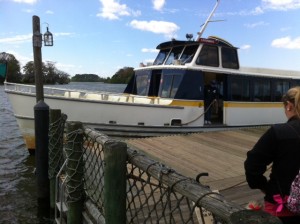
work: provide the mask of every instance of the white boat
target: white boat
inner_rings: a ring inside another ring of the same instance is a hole
[[[228,42],[215,36],[210,36],[206,38],[202,38],[203,33],[220,1],[219,0],[195,40],[189,35],[185,41],[173,40],[157,45],[159,52],[153,64],[136,68],[134,75],[122,94],[63,89],[44,87],[44,101],[52,109],[59,109],[68,116],[68,121],[80,121],[87,125],[111,136],[136,137],[157,136],[184,133],[200,132],[211,129],[257,125],[267,125],[286,121],[282,107],[281,96],[292,86],[300,85],[300,72],[257,68],[242,68],[239,64],[237,48]],[[36,103],[35,86],[5,82],[5,89],[13,108],[15,116],[25,140],[28,149],[35,148],[34,131],[34,113],[33,109]],[[211,105],[206,105],[205,87],[214,80],[219,92],[217,100],[212,103],[212,114],[210,122],[205,122],[205,114]]]

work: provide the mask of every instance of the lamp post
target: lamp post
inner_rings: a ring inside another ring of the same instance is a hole
[[[42,55],[41,50],[43,38],[40,32],[40,20],[38,16],[33,16],[32,20],[33,30],[33,39],[32,37],[33,44],[34,66],[35,74],[36,96],[36,100],[37,104],[34,106],[35,140],[36,147],[35,148],[36,175],[37,179],[37,188],[38,208],[38,213],[44,213],[46,209],[44,209],[50,207],[50,190],[48,174],[48,143],[49,121],[49,107],[44,101],[43,81],[42,68]],[[47,31],[44,35],[44,40],[45,46],[53,46],[53,36],[49,31],[47,26]]]
[[[43,85],[42,66],[42,55],[41,51],[42,43],[43,40],[42,35],[40,32],[40,20],[38,16],[33,16],[33,45],[34,63],[35,73],[36,93],[36,103],[40,100],[44,100],[43,91]],[[49,32],[48,24],[47,29],[47,30],[44,35],[44,46],[53,46],[53,36],[51,32]]]

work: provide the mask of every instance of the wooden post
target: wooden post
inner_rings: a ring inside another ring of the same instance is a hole
[[[36,101],[37,103],[34,108],[35,134],[35,139],[36,147],[35,152],[36,156],[36,166],[38,203],[40,204],[47,201],[49,206],[49,190],[48,167],[48,138],[49,116],[49,107],[43,100],[43,87],[42,66],[41,43],[40,24],[40,20],[38,16],[32,16],[33,38],[33,44],[34,66],[35,70],[36,92]]]
[[[67,176],[66,190],[68,193],[68,201],[67,224],[82,224],[83,200],[83,160],[82,156],[83,152],[82,146],[83,142],[83,127],[81,122],[70,122],[66,124],[67,128],[67,134],[76,136],[72,139],[68,139],[68,142],[65,148],[67,159],[68,157],[67,168],[66,172]]]
[[[105,163],[104,172],[104,212],[105,220],[106,224],[113,224],[126,223],[126,170],[127,150],[127,146],[124,142],[108,141],[104,145],[104,159]]]
[[[230,223],[233,224],[267,224],[265,223],[272,224],[282,224],[281,220],[280,219],[265,212],[261,211],[246,210],[242,210],[232,214],[230,217]]]
[[[50,207],[54,209],[55,207],[55,190],[56,176],[59,171],[63,158],[63,126],[59,123],[62,117],[61,112],[61,110],[57,109],[52,109],[49,111],[50,117],[50,124],[52,124],[52,130],[50,127],[49,132],[49,169],[50,191]],[[57,124],[57,127],[53,126]]]
[[[41,51],[42,43],[42,37],[40,31],[40,18],[37,16],[33,16],[32,18],[33,32],[33,46],[34,66],[35,77],[36,91],[36,102],[39,102],[40,100],[44,100],[43,85],[42,63],[42,55]]]

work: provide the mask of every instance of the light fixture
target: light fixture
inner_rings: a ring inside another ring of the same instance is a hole
[[[44,46],[53,46],[53,36],[51,32],[50,33],[47,25],[47,30],[44,34]]]
[[[37,30],[33,33],[33,47],[42,47],[42,41],[44,41],[44,46],[53,46],[53,36],[52,34],[49,30],[49,29],[47,25],[47,30],[44,34],[43,36],[39,31],[39,29]]]
[[[191,41],[193,37],[193,34],[186,34],[186,37],[188,41]]]

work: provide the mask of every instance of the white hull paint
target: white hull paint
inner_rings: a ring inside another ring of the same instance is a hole
[[[204,121],[203,116],[204,110],[203,106],[196,107],[194,106],[178,106],[168,105],[174,101],[163,99],[157,99],[151,103],[148,102],[150,98],[131,96],[131,102],[120,102],[120,98],[130,96],[104,93],[105,97],[101,94],[91,93],[87,92],[80,97],[78,93],[76,97],[70,95],[70,90],[58,90],[66,92],[62,95],[57,95],[58,89],[51,90],[45,87],[46,92],[52,92],[51,95],[45,94],[44,100],[50,109],[59,109],[68,116],[68,121],[79,121],[88,126],[111,136],[136,137],[157,136],[171,134],[197,132],[202,130]],[[34,87],[22,85],[6,83],[6,92],[12,105],[17,121],[28,148],[34,147],[34,107],[36,104],[35,94],[32,94]],[[175,119],[181,121],[182,125],[178,126],[171,126],[171,122]],[[92,99],[86,96],[94,94]],[[198,105],[204,104],[199,100]]]
[[[142,97],[103,93],[99,94],[86,92],[76,94],[72,91],[73,97],[69,90],[59,90],[60,92],[64,91],[62,95],[57,95],[58,89],[45,87],[46,92],[52,94],[45,94],[45,103],[52,109],[59,109],[68,116],[68,121],[79,121],[88,126],[104,133],[110,136],[123,137],[145,137],[198,132],[214,130],[221,130],[227,127],[238,127],[254,125],[266,125],[285,121],[285,117],[280,103],[270,103],[270,105],[255,103],[245,103],[223,102],[223,123],[215,124],[210,126],[204,125],[204,110],[202,101],[196,102],[200,106],[183,106],[188,103],[194,105],[195,101],[177,101],[177,104],[182,104],[182,106],[176,105],[172,105],[176,101],[165,99],[150,99],[147,97]],[[34,87],[22,85],[6,83],[6,91],[13,108],[19,126],[28,148],[34,148],[34,107],[36,104],[35,94],[32,94]],[[181,125],[171,125],[173,119],[181,121]],[[127,97],[126,102],[120,102],[121,97]],[[86,97],[92,94],[94,94],[93,99]]]

